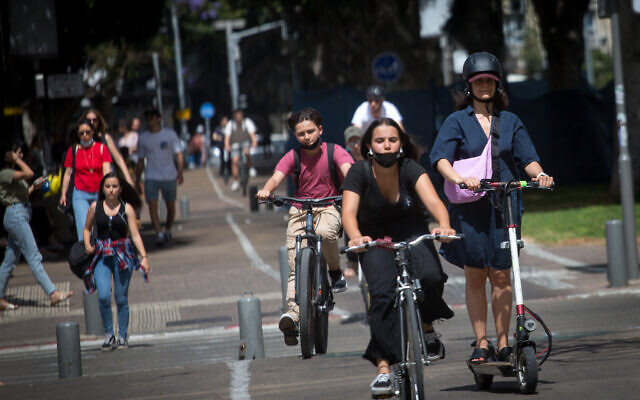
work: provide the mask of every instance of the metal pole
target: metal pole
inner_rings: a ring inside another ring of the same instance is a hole
[[[237,301],[239,326],[239,333],[241,342],[239,359],[256,359],[265,358],[262,326],[262,322],[259,299],[251,293],[245,293],[242,298]]]
[[[625,108],[625,99],[621,48],[620,39],[619,18],[617,6],[615,0],[612,4],[611,24],[613,51],[614,78],[619,147],[619,177],[623,219],[626,262],[628,272],[627,277],[631,280],[639,278],[634,206],[634,186],[631,157],[629,153],[628,142],[628,136],[626,124],[627,120]]]
[[[585,58],[586,76],[588,81],[591,86],[595,86],[594,70],[593,61],[593,53],[591,47],[591,38],[593,34],[593,29],[591,16],[588,11],[583,18],[583,34],[584,48]]]
[[[72,377],[78,377],[82,376],[82,370],[79,327],[77,322],[63,322],[56,325],[57,350],[58,358],[58,370],[60,379]]]
[[[611,287],[622,287],[627,285],[627,269],[625,264],[623,223],[619,220],[610,220],[605,223],[605,225],[607,260],[608,269],[607,270],[607,277]]]
[[[231,93],[232,109],[238,109],[239,88],[238,79],[235,60],[236,60],[237,44],[233,37],[231,21],[227,21],[225,29],[226,33],[227,56],[228,60],[229,78],[229,82]]]
[[[184,86],[182,72],[181,45],[178,22],[175,5],[172,1],[171,6],[171,18],[174,35],[174,48],[176,67],[176,74],[178,90],[178,96],[179,106],[182,111],[186,108],[184,94]],[[182,119],[180,121],[180,138],[186,141],[189,139],[187,131],[187,125],[186,120]]]
[[[99,336],[104,334],[104,327],[99,307],[99,300],[97,291],[91,294],[88,294],[83,290],[83,304],[85,323],[85,330],[87,335],[92,335]]]
[[[154,72],[154,76],[156,83],[156,97],[157,107],[161,115],[163,115],[162,98],[162,89],[160,72],[159,61],[159,55],[157,52],[153,52],[152,57]]]

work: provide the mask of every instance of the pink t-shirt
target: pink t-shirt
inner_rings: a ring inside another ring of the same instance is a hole
[[[334,187],[329,171],[327,155],[327,144],[323,142],[321,145],[321,150],[318,154],[311,156],[306,155],[304,150],[300,151],[301,170],[297,189],[294,196],[300,198],[320,198],[339,195],[338,189]],[[334,147],[333,158],[340,181],[341,182],[345,179],[341,172],[340,166],[346,163],[353,164],[354,162],[352,158],[345,149],[335,143]],[[294,180],[294,152],[297,149],[292,149],[283,156],[274,169],[286,175],[291,175]]]

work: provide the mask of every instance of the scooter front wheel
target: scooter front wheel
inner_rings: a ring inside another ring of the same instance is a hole
[[[517,378],[520,391],[524,394],[530,394],[535,392],[538,381],[538,367],[534,348],[531,346],[525,346],[518,352],[517,363]]]

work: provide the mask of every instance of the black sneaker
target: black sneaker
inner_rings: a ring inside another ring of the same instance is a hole
[[[388,373],[383,373],[377,375],[375,379],[371,382],[370,386],[371,392],[373,396],[390,395],[393,393],[392,374]]]
[[[445,358],[445,351],[444,344],[439,340],[440,334],[434,331],[424,332],[424,337],[426,345],[427,359],[430,361],[435,361]]]
[[[128,339],[126,338],[118,337],[117,342],[117,349],[120,350],[124,350],[129,348]]]
[[[328,271],[331,279],[331,288],[333,293],[335,294],[344,292],[348,289],[348,285],[341,270],[335,271]]]
[[[116,345],[116,339],[114,335],[112,334],[107,334],[103,343],[101,347],[101,350],[106,352],[107,351],[112,351]]]
[[[290,314],[285,313],[281,315],[279,322],[279,329],[283,332],[284,336],[284,341],[286,345],[290,346],[294,346],[298,344],[298,330],[296,322]]]

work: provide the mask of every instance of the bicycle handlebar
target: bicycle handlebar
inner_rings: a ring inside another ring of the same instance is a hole
[[[464,234],[451,235],[429,234],[424,234],[409,242],[405,241],[397,242],[393,242],[389,236],[382,239],[379,239],[356,246],[348,247],[347,246],[340,248],[339,252],[342,254],[355,251],[361,249],[366,249],[372,247],[379,247],[397,250],[395,249],[409,248],[416,245],[421,242],[427,240],[452,239],[460,239],[464,238]]]
[[[271,195],[266,201],[260,201],[261,204],[266,203],[271,203],[279,207],[285,204],[299,203],[305,206],[317,207],[330,205],[335,204],[340,204],[343,196],[332,196],[321,198],[299,198],[283,196],[275,196]]]
[[[555,185],[555,181],[551,186],[540,186],[539,182],[529,181],[519,181],[515,180],[506,182],[493,181],[485,179],[480,181],[481,186],[480,189],[475,190],[476,193],[481,192],[486,192],[500,190],[518,190],[527,188],[545,190],[552,190]],[[462,189],[467,189],[466,184],[460,182],[459,187]]]

